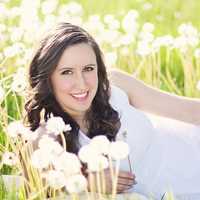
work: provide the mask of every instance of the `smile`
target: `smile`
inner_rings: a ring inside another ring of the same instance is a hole
[[[79,101],[83,101],[88,97],[89,91],[82,93],[71,94],[72,97]]]

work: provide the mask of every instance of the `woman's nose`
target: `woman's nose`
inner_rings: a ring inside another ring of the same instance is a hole
[[[79,73],[76,77],[76,87],[79,89],[85,89],[86,87],[86,83],[84,75],[81,73]]]

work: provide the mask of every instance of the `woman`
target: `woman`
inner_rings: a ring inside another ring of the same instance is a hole
[[[122,168],[119,174],[119,179],[117,189],[118,194],[127,190],[140,192],[148,195],[151,193],[157,197],[162,196],[171,186],[175,194],[185,194],[200,193],[200,188],[196,186],[200,184],[200,158],[199,154],[200,150],[199,143],[194,145],[192,139],[190,144],[186,144],[176,136],[171,137],[168,133],[163,139],[161,133],[154,128],[148,118],[140,111],[135,109],[134,106],[168,116],[189,122],[191,120],[183,116],[181,111],[180,118],[173,109],[179,101],[183,101],[186,105],[185,110],[189,107],[199,109],[200,105],[200,101],[184,100],[176,100],[178,97],[169,96],[146,86],[129,76],[120,72],[111,72],[111,79],[125,91],[129,96],[118,87],[110,86],[107,76],[106,70],[99,47],[95,41],[86,31],[79,27],[68,23],[61,23],[41,41],[40,45],[34,56],[30,65],[29,77],[31,89],[33,90],[33,94],[30,99],[26,104],[27,118],[33,131],[38,128],[42,120],[47,120],[52,112],[54,116],[61,116],[66,123],[71,125],[72,129],[70,133],[65,135],[67,150],[76,154],[81,146],[87,144],[93,136],[105,134],[109,140],[123,139],[128,141],[130,148],[130,160],[122,162]],[[173,163],[169,164],[171,160],[180,158],[181,151],[177,153],[166,150],[171,141],[175,141],[170,148],[173,149],[177,146],[182,150],[187,146],[189,154],[183,164],[188,160],[193,163],[197,164],[193,171],[192,178],[190,178],[191,166],[181,166],[182,162],[177,165]],[[172,111],[168,112],[163,109],[163,104],[158,105],[162,95],[168,96],[166,102],[172,104]],[[108,170],[106,170],[107,176],[107,192],[110,192],[110,179]],[[192,181],[180,187],[176,186],[182,183],[186,180]],[[135,183],[135,176],[132,171],[132,167],[137,178],[137,185],[133,186]],[[188,173],[188,179],[184,177]],[[168,160],[163,163],[166,158]],[[182,171],[179,173],[180,167]]]

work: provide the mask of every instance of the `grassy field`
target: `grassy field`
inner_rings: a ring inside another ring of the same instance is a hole
[[[185,96],[196,97],[200,97],[200,64],[200,1],[194,0],[151,0],[147,1],[143,0],[104,0],[98,1],[90,0],[68,1],[64,0],[54,1],[48,1],[36,0],[32,1],[24,0],[0,0],[0,109],[0,159],[3,152],[9,149],[8,140],[6,133],[6,128],[9,122],[22,118],[24,102],[27,97],[27,88],[26,71],[37,41],[44,32],[51,26],[60,21],[71,22],[82,26],[96,38],[104,53],[106,63],[108,68],[114,67],[122,69],[134,75],[138,78],[151,85],[166,91]],[[0,172],[3,174],[11,173],[12,167],[5,166],[0,164]]]

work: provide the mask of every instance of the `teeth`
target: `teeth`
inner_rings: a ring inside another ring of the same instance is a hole
[[[71,96],[78,98],[82,98],[86,96],[87,94],[87,92],[80,94],[74,94]]]

